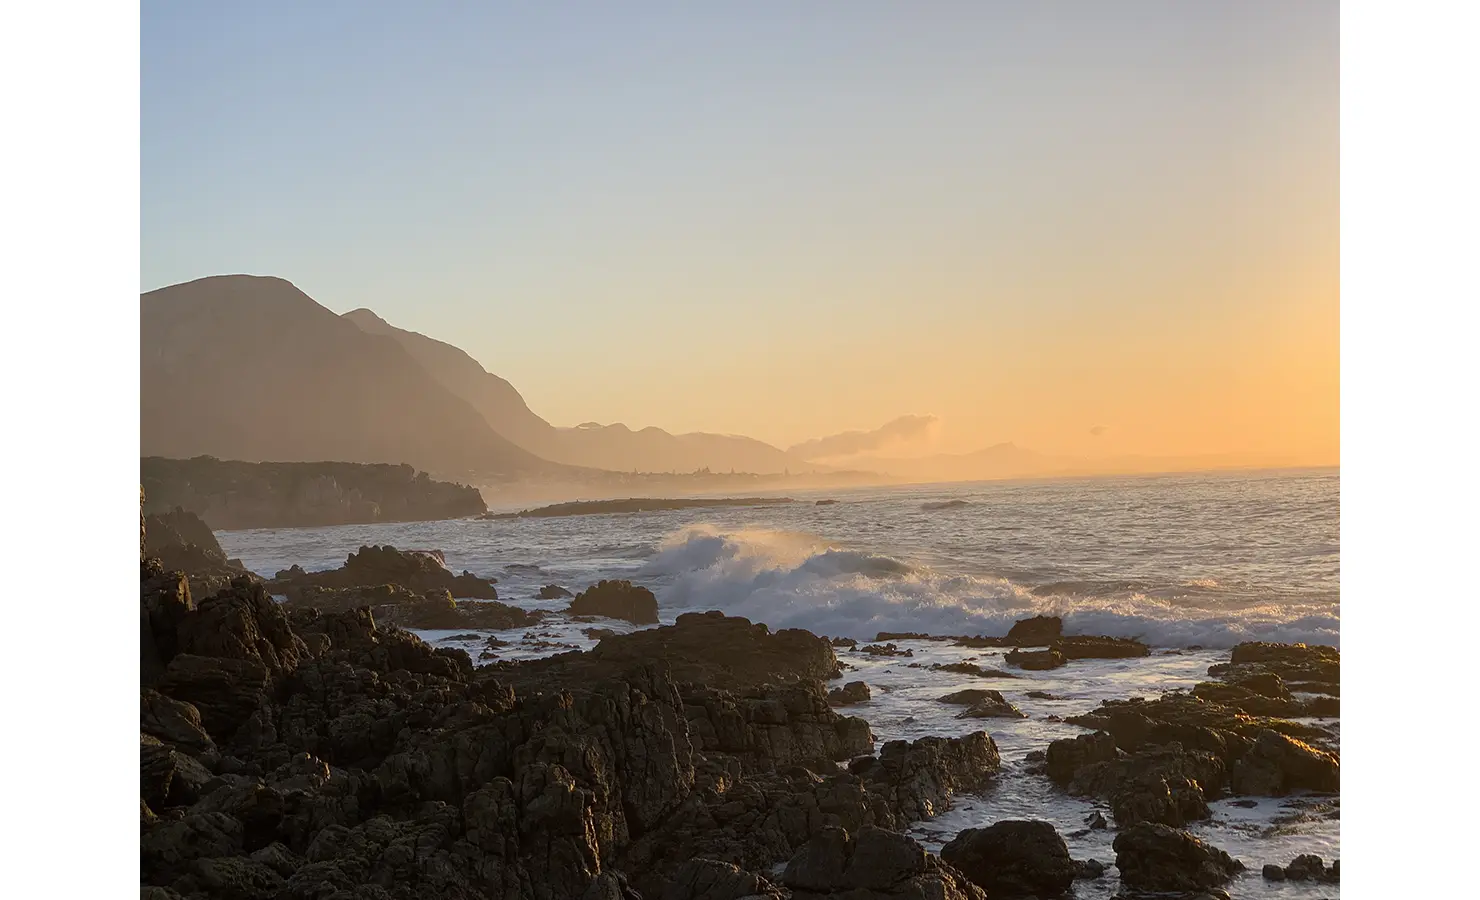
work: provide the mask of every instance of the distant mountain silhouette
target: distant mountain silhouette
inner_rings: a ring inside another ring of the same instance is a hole
[[[495,431],[532,453],[549,460],[570,465],[625,472],[691,472],[706,468],[715,472],[781,473],[827,469],[760,441],[740,436],[699,433],[675,435],[653,426],[635,431],[622,424],[585,423],[574,428],[557,428],[533,413],[511,383],[488,372],[464,350],[421,334],[394,327],[367,308],[344,313],[344,317],[368,333],[393,337],[443,386],[472,405]]]
[[[396,339],[369,333],[320,305],[290,283],[275,277],[232,275],[205,278],[141,294],[141,455],[181,458],[205,455],[248,461],[328,461],[405,463],[441,475],[517,476],[560,469],[500,436],[467,400],[444,387]]]

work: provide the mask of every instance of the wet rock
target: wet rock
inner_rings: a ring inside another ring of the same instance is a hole
[[[1102,830],[1109,827],[1108,823],[1104,816],[1098,811],[1093,811],[1086,819],[1086,823],[1091,830]]]
[[[871,699],[871,694],[867,684],[860,681],[846,683],[843,687],[831,690],[828,694],[829,705],[840,706],[866,702]]]
[[[1214,888],[1225,883],[1243,869],[1243,865],[1223,851],[1184,831],[1159,824],[1142,823],[1120,831],[1113,844],[1122,885],[1134,890],[1145,891],[1194,891]]]
[[[835,647],[842,647],[851,649],[857,647],[859,643],[856,639],[840,637],[830,638],[829,643]]]
[[[887,632],[881,631],[876,634],[875,643],[903,640],[918,640],[942,642],[952,640],[950,637],[926,634],[921,632]]]
[[[374,588],[394,584],[419,597],[430,591],[445,591],[460,599],[497,600],[493,579],[466,572],[456,575],[446,568],[438,552],[400,550],[388,545],[361,546],[358,551],[350,554],[340,569],[310,573],[297,566],[278,572],[267,586],[272,593],[287,595],[291,599],[310,587],[329,588]]]
[[[1231,652],[1231,662],[1236,663],[1270,663],[1289,664],[1339,662],[1340,654],[1336,648],[1324,645],[1307,645],[1303,643],[1288,644],[1263,642],[1247,642],[1236,645]]]
[[[1126,792],[1148,792],[1149,798],[1138,806],[1136,799],[1127,800],[1125,809],[1153,809],[1153,798],[1163,798],[1169,791],[1175,794],[1179,790],[1204,798],[1218,798],[1228,783],[1227,769],[1221,758],[1208,751],[1186,749],[1176,742],[1165,745],[1146,746],[1131,754],[1118,755],[1114,760],[1091,763],[1077,769],[1068,787],[1071,795],[1100,797],[1114,801]],[[1189,797],[1173,797],[1188,804],[1177,809],[1200,810],[1201,803]]]
[[[1068,785],[1080,770],[1094,763],[1111,761],[1117,758],[1118,753],[1114,737],[1107,732],[1099,731],[1093,733],[1052,741],[1046,751],[1047,773],[1052,780],[1062,785]]]
[[[1007,634],[1007,641],[1017,646],[1047,646],[1061,637],[1063,628],[1062,617],[1038,615],[1032,618],[1016,621]]]
[[[1033,699],[1048,700],[1059,700],[1060,698],[1048,692],[1044,691],[1035,690],[1026,692],[1025,696]]]
[[[1193,696],[1205,701],[1219,704],[1251,715],[1277,717],[1299,717],[1307,714],[1306,705],[1289,696],[1279,697],[1257,692],[1241,684],[1234,684],[1214,682],[1204,682],[1195,685],[1191,692]]]
[[[1056,650],[1067,660],[1133,658],[1150,656],[1149,647],[1136,639],[1095,636],[1073,636],[1060,638],[1051,643],[1051,649]]]
[[[1261,731],[1252,748],[1232,767],[1231,782],[1234,792],[1270,796],[1283,796],[1292,790],[1301,789],[1324,792],[1337,792],[1340,788],[1340,767],[1338,759],[1332,754],[1272,730]]]
[[[936,671],[940,671],[985,678],[1017,678],[1021,676],[995,669],[982,667],[976,664],[965,662],[943,664],[931,664],[930,669]]]
[[[1004,699],[1000,692],[990,690],[978,691],[982,695],[967,709],[955,718],[1027,718],[1024,714]]]
[[[825,828],[797,852],[788,863],[781,879],[796,900],[827,897],[846,897],[853,900],[893,897],[914,900],[985,900],[985,894],[953,867],[930,854],[907,836],[871,826],[864,826],[853,836],[843,829],[834,827]]]
[[[1173,691],[1153,700],[1106,701],[1089,713],[1067,719],[1070,723],[1111,732],[1122,749],[1133,751],[1143,746],[1176,742],[1215,753],[1231,764],[1247,752],[1261,731],[1271,730],[1303,740],[1328,740],[1333,736],[1326,728],[1271,717],[1250,715],[1217,702],[1210,702],[1186,693]]]
[[[537,599],[545,600],[571,598],[575,595],[566,588],[556,584],[548,584],[540,588],[536,595]]]
[[[1278,865],[1272,864],[1265,864],[1262,869],[1262,875],[1264,879],[1272,881],[1282,881],[1286,880],[1285,870]]]
[[[1107,868],[1105,864],[1093,859],[1074,860],[1075,874],[1075,880],[1093,880],[1103,877]]]
[[[570,615],[595,615],[624,620],[640,625],[658,624],[658,608],[655,596],[647,588],[635,585],[626,580],[602,580],[583,591],[573,599],[567,611]]]
[[[874,656],[887,657],[910,657],[914,655],[912,649],[901,649],[892,643],[884,644],[871,644],[856,648],[857,652],[863,653]]]
[[[963,689],[937,698],[937,702],[957,705],[970,706],[986,701],[997,699],[1001,699],[1002,695],[998,691],[985,689]]]
[[[1201,785],[1194,779],[1155,772],[1148,772],[1125,780],[1116,790],[1111,799],[1112,813],[1119,828],[1125,828],[1144,821],[1180,828],[1191,822],[1209,818],[1211,814]]]
[[[1078,871],[1063,839],[1050,823],[1039,821],[1000,821],[988,827],[966,829],[941,849],[941,858],[959,870],[974,883],[983,888],[989,897],[1043,897],[1060,896],[1069,890]]]
[[[1049,649],[1040,651],[1031,651],[1013,650],[1006,654],[1005,661],[1010,665],[1027,670],[1040,671],[1053,669],[1063,666],[1067,658],[1059,651],[1055,649]]]

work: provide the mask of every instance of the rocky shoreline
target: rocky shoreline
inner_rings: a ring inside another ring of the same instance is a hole
[[[328,898],[500,898],[504,900],[738,900],[742,898],[967,900],[1063,896],[1114,868],[1122,893],[1210,898],[1242,871],[1328,883],[1339,880],[1339,866],[1315,859],[1239,861],[1183,830],[1220,797],[1339,793],[1337,734],[1300,718],[1339,716],[1339,653],[1330,647],[1242,644],[1190,691],[1109,702],[1067,720],[1085,730],[1029,755],[1060,791],[1107,802],[1115,860],[1075,859],[1051,823],[1011,819],[962,830],[935,855],[904,831],[1017,774],[1005,767],[994,739],[971,720],[1023,715],[997,690],[971,689],[938,698],[968,717],[961,736],[880,742],[868,721],[846,712],[870,697],[867,683],[848,677],[833,641],[799,630],[776,630],[715,612],[682,614],[674,624],[620,634],[606,629],[593,650],[477,666],[464,650],[432,646],[397,625],[497,630],[534,624],[543,614],[499,603],[493,578],[449,573],[431,553],[365,547],[329,574],[287,570],[265,583],[202,548],[205,536],[181,516],[141,522],[141,880],[143,897]],[[946,638],[964,647],[1008,647],[1007,668],[1030,673],[1041,660],[1066,671],[1095,658],[1136,661],[1152,651],[1136,641],[1065,636],[1057,619],[1021,621],[1007,636]],[[567,615],[616,617],[651,625],[645,588],[607,581],[573,597]],[[918,665],[890,642],[924,637],[880,634],[874,646],[901,665]],[[1014,675],[962,662],[983,679]]]

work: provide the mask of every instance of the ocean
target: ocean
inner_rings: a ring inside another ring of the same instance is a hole
[[[1155,649],[1147,659],[1079,661],[1017,680],[991,682],[907,665],[965,660],[1000,669],[1002,650],[975,650],[935,641],[895,641],[913,658],[878,658],[839,648],[840,659],[854,667],[844,678],[868,682],[874,698],[844,712],[868,719],[879,741],[987,729],[1002,750],[1005,771],[996,788],[981,796],[960,798],[951,813],[915,827],[915,836],[934,851],[960,829],[1007,818],[1041,818],[1054,822],[1076,855],[1113,863],[1112,830],[1087,829],[1086,818],[1104,803],[1066,796],[1041,776],[1022,773],[1027,753],[1084,730],[1053,720],[1088,711],[1104,699],[1145,696],[1194,685],[1241,640],[1300,641],[1340,646],[1339,472],[1325,469],[932,485],[803,492],[788,504],[627,514],[219,532],[222,548],[265,577],[296,563],[309,570],[333,568],[365,543],[444,551],[448,568],[496,576],[501,600],[528,608],[562,609],[568,601],[535,601],[536,590],[554,582],[575,592],[602,578],[628,578],[655,591],[665,624],[684,612],[715,609],[767,624],[868,641],[882,631],[948,635],[1003,635],[1014,621],[1037,614],[1062,615],[1066,633],[1138,637]],[[1291,796],[1243,806],[1230,799],[1213,802],[1214,818],[1189,829],[1243,860],[1249,871],[1227,887],[1233,897],[1336,897],[1340,886],[1265,882],[1258,872],[1264,863],[1288,864],[1300,852],[1339,858],[1339,798]],[[595,646],[587,625],[554,619],[534,630],[496,633],[511,644],[499,657],[518,658]],[[934,698],[965,687],[997,688],[1029,718],[956,720],[957,709]],[[1076,897],[1109,897],[1117,887],[1113,869],[1105,879],[1076,885]],[[465,646],[476,658],[481,642],[458,642],[451,632],[420,632],[428,641]],[[1056,700],[1028,699],[1029,690],[1050,692]]]

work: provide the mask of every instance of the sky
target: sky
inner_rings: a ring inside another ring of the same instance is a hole
[[[1336,2],[876,2],[704,4],[279,2],[192,4],[145,1],[141,21],[141,291],[223,272],[282,276],[337,313],[368,306],[391,323],[458,345],[519,389],[533,410],[558,426],[589,421],[751,435],[782,447],[835,432],[872,429],[901,415],[936,416],[934,451],[962,452],[1005,441],[1046,452],[1085,455],[1267,454],[1315,465],[1339,460],[1339,40]]]

